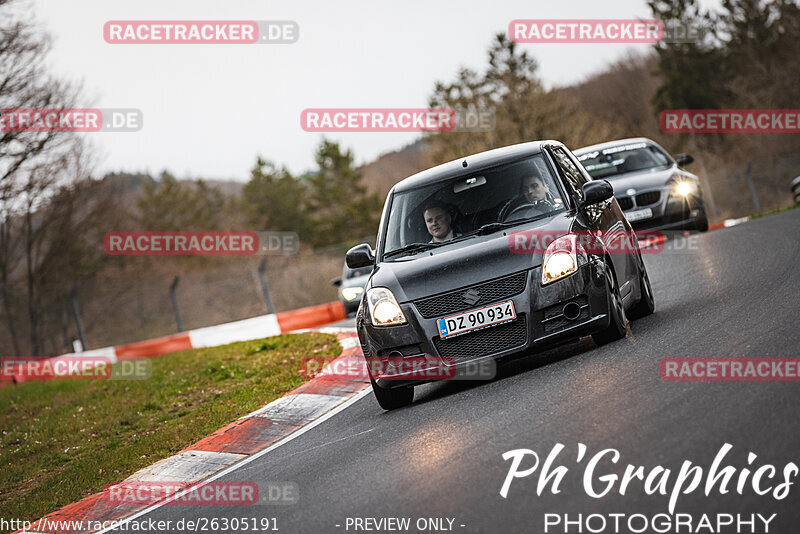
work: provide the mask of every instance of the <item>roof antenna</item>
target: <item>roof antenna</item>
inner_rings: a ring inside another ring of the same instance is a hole
[[[465,159],[462,163],[462,167],[466,168],[468,165],[467,161]]]

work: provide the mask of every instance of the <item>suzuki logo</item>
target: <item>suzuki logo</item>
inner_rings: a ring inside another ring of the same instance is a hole
[[[463,294],[463,299],[466,304],[473,305],[480,300],[480,293],[474,289],[470,289]]]

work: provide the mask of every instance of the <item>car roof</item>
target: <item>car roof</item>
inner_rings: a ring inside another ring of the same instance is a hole
[[[621,145],[644,142],[659,146],[656,142],[648,138],[642,137],[637,137],[635,138],[629,138],[616,140],[584,147],[574,150],[573,153],[577,155],[592,151],[597,151]]]
[[[563,145],[559,142],[551,140],[542,140],[517,144],[478,153],[456,159],[420,172],[404,179],[397,183],[391,190],[396,191],[405,191],[429,184],[433,184],[468,172],[480,170],[530,155],[534,155],[541,152],[543,146],[550,144]],[[466,168],[462,165],[465,161],[469,164]]]

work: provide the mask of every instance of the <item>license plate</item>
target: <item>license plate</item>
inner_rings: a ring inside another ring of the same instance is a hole
[[[651,218],[653,215],[651,207],[645,209],[637,210],[633,211],[625,212],[625,215],[628,221],[636,221]]]
[[[516,319],[516,314],[512,300],[506,301],[475,309],[440,319],[437,322],[441,338],[443,339],[459,335],[478,329],[498,325]]]

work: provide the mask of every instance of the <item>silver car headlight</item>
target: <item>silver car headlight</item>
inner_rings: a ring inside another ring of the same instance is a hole
[[[670,193],[670,197],[681,197],[685,198],[692,194],[696,193],[697,189],[696,183],[690,180],[680,180],[673,183]]]
[[[348,287],[342,289],[342,295],[345,300],[349,302],[354,300],[360,296],[364,291],[363,287]]]
[[[405,324],[407,321],[400,307],[391,291],[389,289],[381,287],[376,287],[367,291],[366,300],[368,308],[372,321],[375,326],[391,326]]]

